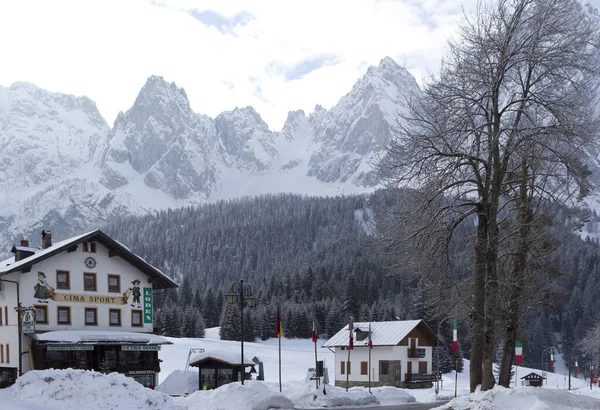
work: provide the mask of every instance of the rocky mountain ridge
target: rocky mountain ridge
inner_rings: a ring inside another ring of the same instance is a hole
[[[308,117],[302,110],[290,112],[282,130],[274,133],[251,106],[221,113],[214,119],[192,111],[184,89],[157,76],[149,77],[131,108],[119,114],[111,129],[89,98],[48,92],[28,83],[16,83],[8,88],[0,88],[0,228],[6,233],[0,240],[0,253],[23,236],[28,236],[43,228],[67,235],[100,226],[110,218],[249,195],[285,192],[312,195],[337,195],[372,191],[380,183],[372,165],[382,153],[398,114],[406,108],[406,100],[421,93],[414,77],[387,56],[377,67],[373,66],[335,106],[328,110],[318,105]]]

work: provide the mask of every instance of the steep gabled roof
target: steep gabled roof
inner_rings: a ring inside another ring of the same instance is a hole
[[[408,320],[404,321],[367,322],[354,322],[353,330],[359,329],[364,330],[369,328],[369,323],[371,326],[371,337],[373,346],[394,346],[399,344],[402,340],[408,336],[410,332],[422,323],[424,329],[431,333],[432,337],[436,338],[435,334],[427,325],[423,320]],[[322,347],[347,347],[349,344],[349,329],[347,325],[323,344]],[[368,337],[362,340],[356,340],[356,335],[353,334],[354,339],[353,343],[355,347],[362,346],[368,346]]]
[[[241,360],[241,356],[238,352],[226,349],[215,348],[208,351],[202,352],[197,354],[190,359],[189,364],[190,366],[197,367],[202,363],[208,361],[214,361],[222,363],[229,365],[240,365]],[[244,357],[244,365],[249,366],[254,366],[256,363],[250,360],[246,357]]]
[[[1,275],[19,271],[28,271],[33,265],[71,248],[72,248],[83,242],[94,241],[100,243],[109,249],[109,257],[117,256],[134,266],[149,277],[152,281],[154,288],[159,289],[173,288],[178,287],[177,283],[162,272],[131,251],[125,246],[119,242],[111,238],[100,230],[96,230],[91,232],[73,237],[56,243],[49,247],[44,249],[30,248],[36,250],[35,254],[15,262],[14,257],[0,262],[0,277]]]

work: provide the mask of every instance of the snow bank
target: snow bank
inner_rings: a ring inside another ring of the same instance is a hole
[[[373,393],[377,398],[381,405],[395,405],[411,403],[416,402],[416,398],[410,394],[405,390],[389,386],[384,387],[380,387],[371,389]],[[435,395],[434,398],[429,401],[434,401]]]
[[[600,410],[600,400],[587,396],[574,394],[569,391],[534,387],[524,387],[516,389],[507,389],[501,386],[497,386],[492,389],[484,392],[478,391],[470,395],[454,399],[438,409],[467,410],[521,410],[525,409],[534,410]]]
[[[195,369],[186,371],[182,370],[176,370],[169,374],[169,375],[161,384],[156,387],[156,390],[169,395],[187,395],[191,394],[199,389],[199,371]]]
[[[294,410],[294,406],[293,402],[278,392],[274,392],[262,382],[256,381],[248,381],[242,386],[240,382],[229,383],[214,390],[198,391],[189,396],[174,398],[174,401],[183,405],[190,410],[216,410],[225,409],[248,410],[284,409]]]
[[[66,369],[68,370],[53,370],[31,371],[18,378],[15,384],[8,389],[14,396],[15,401],[24,404],[49,409],[59,409],[114,410],[184,410],[185,408],[174,403],[171,397],[144,387],[133,379],[117,373],[112,373],[107,375],[93,371]]]
[[[282,385],[283,394],[291,400],[295,404],[297,408],[306,408],[344,406],[354,406],[380,404],[377,398],[364,389],[351,389],[347,392],[342,388],[337,387],[330,385],[326,385],[326,395],[323,391],[323,385],[317,390],[313,383],[295,382],[289,382]]]

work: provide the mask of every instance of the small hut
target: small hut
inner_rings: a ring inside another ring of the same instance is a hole
[[[533,372],[525,376],[521,377],[522,383],[522,385],[527,386],[538,387],[542,387],[543,383],[543,379],[545,379],[546,378]]]
[[[202,390],[214,389],[225,384],[233,382],[240,381],[242,376],[247,380],[250,374],[245,371],[250,366],[251,372],[255,372],[254,368],[255,363],[244,356],[244,365],[240,363],[241,359],[240,355],[227,350],[215,349],[210,349],[191,358],[188,366],[199,367],[199,389]]]

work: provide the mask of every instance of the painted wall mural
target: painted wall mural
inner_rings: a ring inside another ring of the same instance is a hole
[[[34,288],[34,298],[37,298],[39,303],[48,303],[48,299],[51,299],[54,293],[55,289],[47,283],[47,279],[44,272],[38,271],[37,274],[37,282]]]
[[[47,282],[47,278],[44,272],[38,271],[37,276],[37,281],[34,287],[34,297],[41,303],[48,303],[50,300],[61,303],[78,303],[101,304],[124,305],[128,304],[132,307],[142,308],[142,300],[141,302],[142,292],[140,285],[141,281],[136,279],[131,282],[132,286],[127,289],[121,296],[66,293],[57,293],[53,287]],[[146,324],[148,319],[152,321],[152,288],[144,288],[144,305]]]

